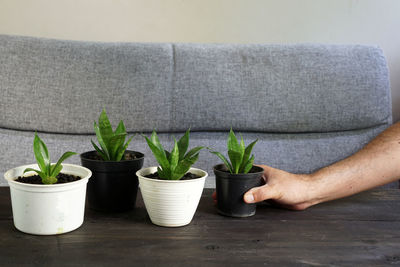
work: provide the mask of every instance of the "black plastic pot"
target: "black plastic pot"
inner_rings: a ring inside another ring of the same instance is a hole
[[[256,204],[248,204],[244,202],[243,197],[248,190],[254,187],[261,186],[263,183],[262,174],[263,176],[263,168],[254,165],[250,172],[246,174],[231,174],[226,168],[224,164],[220,164],[213,167],[216,179],[217,205],[219,213],[226,216],[237,217],[247,217],[255,215],[256,211]]]
[[[80,155],[82,165],[92,171],[92,176],[88,183],[87,190],[87,196],[89,208],[99,211],[110,212],[120,212],[133,209],[135,205],[138,187],[138,179],[135,172],[142,168],[144,160],[144,154],[134,151],[127,150],[126,153],[134,154],[137,157],[133,160],[111,161],[93,160],[91,156],[96,155],[97,151],[92,151],[86,152]]]

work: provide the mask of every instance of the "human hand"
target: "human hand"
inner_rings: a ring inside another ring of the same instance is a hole
[[[316,182],[312,179],[311,175],[294,174],[264,165],[257,165],[264,169],[263,179],[267,183],[264,185],[259,187],[255,187],[249,190],[244,196],[244,201],[247,203],[254,203],[269,200],[281,207],[293,210],[303,210],[320,202],[313,197],[315,192]]]

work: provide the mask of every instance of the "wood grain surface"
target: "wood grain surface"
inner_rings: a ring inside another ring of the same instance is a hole
[[[135,210],[126,213],[110,214],[100,213],[87,209],[84,224],[79,229],[67,234],[55,236],[37,236],[20,233],[13,225],[9,189],[3,186],[0,190],[0,266],[265,266],[353,266],[400,265],[400,191],[396,189],[376,189],[348,198],[318,205],[305,211],[288,211],[272,207],[267,204],[258,205],[256,216],[243,219],[224,217],[218,214],[211,198],[212,189],[205,190],[196,214],[191,224],[185,227],[175,228],[165,228],[156,226],[151,223],[139,194]]]

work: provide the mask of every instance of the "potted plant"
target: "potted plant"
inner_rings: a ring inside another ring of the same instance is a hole
[[[227,144],[229,160],[223,155],[221,153],[214,151],[210,151],[219,157],[224,163],[214,166],[214,171],[216,179],[216,187],[218,212],[223,215],[234,217],[246,217],[255,215],[256,211],[256,204],[248,204],[243,201],[243,197],[246,192],[253,187],[262,185],[263,168],[253,165],[254,161],[254,155],[250,156],[254,146],[258,140],[255,140],[246,147],[242,136],[240,144],[231,128],[228,138]]]
[[[62,234],[76,229],[82,225],[84,216],[86,185],[91,175],[91,171],[86,168],[77,165],[69,164],[62,164],[63,161],[76,153],[72,152],[65,152],[56,163],[51,163],[49,154],[45,144],[35,132],[33,148],[37,164],[25,165],[8,170],[4,175],[10,187],[14,225],[20,231],[31,234],[44,235]]]
[[[174,139],[174,146],[171,152],[166,151],[161,144],[155,131],[153,131],[150,139],[144,136],[159,165],[158,167],[154,167],[144,168],[136,173],[139,178],[140,188],[146,208],[152,222],[158,226],[173,227],[183,226],[190,223],[196,210],[204,187],[205,180],[208,175],[204,170],[190,167],[197,161],[200,150],[204,147],[195,147],[187,152],[189,145],[189,131],[188,129],[178,142]]]
[[[91,170],[93,174],[91,179],[88,184],[88,201],[89,207],[97,211],[112,212],[120,212],[132,209],[135,205],[138,186],[138,180],[135,173],[142,167],[144,159],[144,154],[134,151],[126,150],[133,137],[125,142],[127,134],[123,121],[120,121],[114,132],[111,125],[104,108],[98,119],[98,123],[94,122],[94,128],[99,146],[97,146],[91,139],[91,142],[95,150],[81,154],[81,164]]]

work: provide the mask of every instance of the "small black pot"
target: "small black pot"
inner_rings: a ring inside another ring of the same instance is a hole
[[[224,164],[220,164],[213,167],[216,179],[217,205],[219,213],[226,216],[237,217],[247,217],[255,215],[256,211],[256,204],[248,204],[244,202],[243,197],[248,190],[254,187],[261,186],[263,183],[262,174],[263,176],[263,169],[257,166],[253,166],[250,172],[246,174],[231,174],[227,169]]]
[[[132,160],[112,161],[104,161],[91,159],[91,155],[96,155],[97,151],[92,151],[86,152],[80,155],[82,165],[92,171],[92,176],[88,183],[87,190],[87,195],[89,208],[99,211],[112,212],[120,212],[132,209],[135,205],[138,187],[138,179],[135,172],[142,168],[144,160],[144,154],[139,152],[126,150],[126,153],[134,154],[137,158]]]

